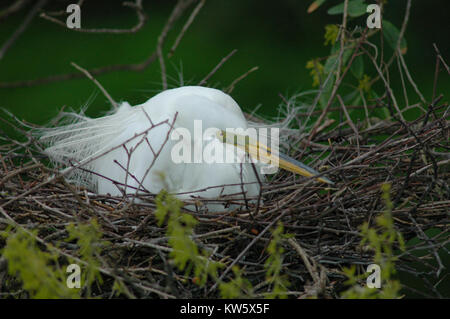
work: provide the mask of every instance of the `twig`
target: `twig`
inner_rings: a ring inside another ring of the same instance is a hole
[[[138,19],[136,25],[128,29],[122,29],[100,28],[94,28],[90,29],[82,28],[67,28],[66,23],[62,21],[51,16],[44,12],[39,16],[42,18],[58,25],[65,28],[65,29],[77,32],[86,33],[92,33],[115,34],[126,34],[135,33],[142,29],[146,22],[147,18],[142,6],[142,0],[137,0],[134,2],[123,2],[123,5],[131,8],[135,9]]]
[[[181,40],[190,26],[193,22],[200,11],[204,5],[206,1],[207,0],[201,0],[194,9],[193,11],[186,22],[181,31],[177,37],[169,52],[168,57],[172,57]]]
[[[270,228],[279,220],[290,211],[286,209],[263,229],[245,248],[233,261],[225,270],[220,276],[215,284],[209,289],[209,293],[210,293],[216,289],[219,283],[232,268],[245,254]]]
[[[0,12],[0,21],[6,18],[10,15],[18,11],[23,8],[28,1],[29,0],[16,0],[8,7]]]
[[[197,85],[201,86],[205,85],[210,78],[217,72],[217,70],[221,68],[223,64],[229,60],[237,51],[237,49],[234,49],[218,63],[208,75],[200,81]]]
[[[233,91],[236,84],[245,78],[251,73],[258,70],[260,68],[256,66],[255,66],[242,75],[235,79],[224,91],[229,94]]]
[[[118,105],[110,95],[98,81],[85,69],[73,62],[71,62],[71,65],[83,73],[97,86],[109,101],[114,108],[115,109],[117,110],[118,109]]]
[[[39,0],[39,1],[35,3],[35,4],[26,16],[24,20],[20,26],[15,31],[11,36],[3,45],[0,49],[0,60],[3,58],[7,51],[27,28],[34,17],[42,7],[46,4],[47,0]]]

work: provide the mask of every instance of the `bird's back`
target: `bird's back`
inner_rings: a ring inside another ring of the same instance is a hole
[[[167,188],[170,192],[179,193],[180,198],[191,198],[192,195],[210,198],[231,194],[238,196],[245,189],[249,197],[256,196],[259,192],[259,186],[251,165],[247,163],[174,163],[172,150],[177,141],[171,139],[169,135],[176,128],[186,128],[192,132],[194,120],[202,120],[205,129],[211,126],[220,128],[231,127],[247,128],[247,124],[240,108],[232,98],[218,90],[199,87],[183,87],[162,92],[141,105],[132,107],[126,102],[120,104],[118,110],[106,116],[94,119],[74,114],[69,116],[74,119],[72,124],[43,131],[42,139],[51,145],[45,150],[52,160],[68,166],[76,166],[81,168],[73,170],[70,176],[77,184],[83,185],[102,194],[121,195],[125,193],[134,193],[139,189],[157,193],[163,188]],[[209,143],[218,143],[218,141],[202,141],[204,147]],[[196,141],[192,135],[192,145]],[[226,187],[217,186],[230,185]]]

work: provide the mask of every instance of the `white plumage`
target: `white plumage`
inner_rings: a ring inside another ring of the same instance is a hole
[[[101,194],[120,195],[146,191],[156,194],[163,188],[183,199],[190,199],[197,196],[210,199],[214,199],[228,195],[242,200],[244,191],[246,198],[256,198],[260,191],[260,185],[254,169],[249,161],[238,163],[248,155],[243,149],[219,140],[217,133],[228,128],[248,128],[248,124],[238,104],[228,95],[219,90],[205,87],[186,86],[161,92],[144,103],[133,107],[126,102],[121,103],[117,110],[106,116],[94,119],[73,113],[68,115],[72,123],[61,127],[46,129],[41,132],[41,140],[50,146],[44,151],[55,162],[63,164],[70,171],[68,175],[76,184],[85,186]],[[178,128],[184,128],[191,133],[191,140],[186,142],[194,148],[201,142],[203,150],[208,147],[221,147],[225,153],[234,156],[234,161],[230,163],[174,163],[172,150],[179,141],[170,139],[170,134]],[[308,176],[318,174],[314,170],[283,155],[286,169]],[[209,128],[215,128],[199,139],[194,133],[194,120],[201,120],[203,131]],[[206,206],[211,210],[221,210],[224,206],[210,203]]]
[[[210,198],[233,194],[242,197],[242,186],[248,198],[259,196],[259,184],[250,163],[183,163],[175,164],[171,157],[172,147],[179,142],[167,138],[169,133],[177,128],[185,128],[193,133],[195,120],[202,120],[203,131],[207,128],[216,128],[222,130],[229,128],[247,128],[247,122],[238,104],[228,95],[219,90],[209,88],[188,86],[164,91],[143,104],[132,107],[126,102],[120,104],[118,110],[109,115],[95,119],[73,114],[74,123],[65,126],[44,130],[41,139],[50,145],[45,151],[53,161],[68,165],[78,166],[82,169],[74,169],[69,175],[75,183],[85,186],[101,194],[122,195],[120,188],[127,193],[135,193],[137,189],[144,189],[152,193],[158,193],[163,187],[176,194],[181,198],[191,198],[195,196]],[[241,158],[245,156],[245,151],[228,144],[223,144],[212,134],[202,141],[204,149],[210,143],[220,143],[226,152],[233,152]],[[218,208],[217,205],[209,205],[209,208]],[[153,164],[156,152],[158,156]],[[225,187],[216,187],[222,185],[230,185]],[[175,115],[176,119],[171,130]]]

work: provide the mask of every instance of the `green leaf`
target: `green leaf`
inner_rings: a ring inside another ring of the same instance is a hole
[[[350,17],[358,17],[363,15],[366,14],[367,6],[367,4],[363,2],[365,1],[363,0],[354,0],[348,2],[348,7],[347,12]],[[331,15],[343,14],[344,10],[344,2],[340,4],[335,6],[334,6],[328,10],[328,14]]]
[[[325,40],[324,45],[330,44],[333,45],[336,41],[338,38],[339,33],[339,29],[337,25],[331,24],[325,26],[325,33],[324,38]]]
[[[364,73],[364,63],[363,56],[357,56],[354,60],[352,64],[350,69],[352,73],[357,79],[361,79]]]
[[[397,45],[400,32],[392,23],[384,19],[382,25],[384,37],[393,50],[396,50]],[[403,37],[401,40],[400,47],[401,53],[404,54],[406,53],[407,47],[406,39]]]

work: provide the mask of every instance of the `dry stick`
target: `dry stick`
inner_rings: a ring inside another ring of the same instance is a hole
[[[291,210],[287,209],[286,209],[279,215],[262,230],[247,246],[233,261],[225,270],[220,276],[217,280],[215,284],[211,287],[208,293],[210,293],[215,290],[224,277],[231,269],[245,254],[270,228],[279,220]]]
[[[203,6],[205,5],[206,0],[201,0],[195,8],[189,17],[175,41],[169,52],[168,57],[172,57],[181,40],[190,26],[193,22]]]
[[[0,21],[6,18],[10,15],[18,11],[24,7],[24,5],[29,1],[27,0],[17,0],[14,2],[8,7],[0,12]]]
[[[352,64],[360,48],[362,48],[362,43],[365,41],[366,33],[364,33],[357,46],[346,68],[342,74],[336,81],[333,87],[333,89],[331,95],[325,108],[322,112],[319,118],[316,122],[308,138],[308,141],[311,141],[314,136],[316,135],[317,131],[317,130],[328,111],[333,101],[338,89],[339,88],[342,81],[346,75]],[[342,47],[338,59],[342,59],[343,52]]]
[[[138,19],[137,24],[131,28],[127,29],[120,29],[100,28],[98,29],[94,28],[90,29],[80,28],[76,28],[68,29],[66,23],[49,15],[45,12],[40,15],[40,17],[67,29],[72,31],[84,33],[95,33],[124,34],[135,33],[139,31],[145,25],[147,18],[142,6],[142,0],[137,0],[134,2],[123,2],[123,6],[126,6],[135,9]]]
[[[396,48],[400,48],[401,42],[404,36],[409,19],[411,6],[411,0],[408,0],[407,2],[404,19],[403,20],[402,25],[397,41]]]
[[[46,210],[50,212],[55,213],[58,215],[65,217],[72,220],[73,218],[74,220],[74,216],[73,216],[66,214],[55,208],[50,207],[41,202],[34,198],[32,198],[36,203]]]
[[[308,138],[308,141],[311,141],[316,134],[317,130],[329,109],[339,86],[340,86],[341,79],[345,76],[348,67],[340,77],[340,74],[342,66],[345,40],[345,35],[347,19],[348,0],[345,0],[344,5],[343,21],[340,30],[341,34],[340,35],[340,49],[338,59],[338,66],[336,74],[336,79],[335,83],[333,87],[332,93],[326,107],[325,108],[319,118],[314,125],[312,129],[311,133]],[[353,55],[349,65],[351,65],[355,55]],[[331,71],[327,79],[328,80],[333,72]],[[318,103],[318,99],[314,102]],[[364,32],[363,39],[365,36]],[[358,51],[358,49],[354,52]]]
[[[397,64],[401,81],[403,92],[404,97],[405,101],[405,105],[409,105],[409,101],[407,93],[407,90],[403,74],[402,68],[400,63],[400,59],[397,53]]]
[[[440,69],[440,60],[438,54],[436,54],[436,58],[435,69],[433,85],[432,97],[432,101],[434,101],[436,94],[437,83]]]
[[[24,20],[20,26],[15,31],[11,36],[4,44],[1,48],[0,51],[0,60],[3,58],[7,51],[27,28],[34,17],[41,8],[46,4],[47,0],[41,0],[36,3],[26,16]]]
[[[45,13],[51,16],[60,16],[65,15],[67,14],[66,10],[60,10],[58,11],[52,11],[48,12],[48,11]],[[77,4],[77,5],[81,7],[83,4],[85,0],[79,0]]]
[[[184,11],[193,1],[191,0],[178,0],[178,1],[173,10],[169,18],[167,23],[164,27],[159,37],[158,38],[157,43],[156,54],[160,63],[162,84],[163,90],[165,90],[168,88],[167,81],[167,76],[162,47],[166,38],[168,33],[172,27],[174,23],[181,15]]]
[[[317,290],[316,294],[320,293],[324,289],[326,277],[325,275],[325,271],[324,267],[316,262],[313,258],[309,256],[306,252],[298,243],[295,238],[291,238],[287,241],[301,257],[307,269],[314,281]],[[320,270],[320,275],[317,274],[318,267]],[[313,263],[312,266],[309,260],[310,258]]]
[[[360,149],[359,142],[360,136],[357,128],[351,119],[351,118],[340,95],[338,93],[337,97],[340,103],[342,109],[344,113],[347,120],[347,122],[352,129],[354,131],[357,143],[358,157],[360,154]]]
[[[394,105],[396,111],[402,121],[406,121],[405,120],[396,100],[392,90],[388,82],[384,76],[383,77],[383,73],[372,56],[367,50],[362,47],[361,49],[364,51],[371,60],[375,67],[376,71],[377,71],[379,76],[385,84],[385,88],[389,94],[391,98]]]
[[[418,231],[422,237],[427,243],[432,244],[432,241],[426,233],[424,232],[415,219],[412,214],[415,212],[422,203],[424,198],[430,193],[435,186],[438,174],[438,166],[434,157],[430,152],[428,148],[415,132],[407,125],[405,121],[399,120],[397,119],[402,125],[414,138],[420,146],[432,163],[434,173],[431,184],[427,188],[424,193],[419,199],[419,201],[412,209],[408,211],[408,217],[413,223],[415,227]],[[433,251],[436,260],[439,266],[437,273],[438,277],[440,273],[445,268],[436,249],[434,247]],[[405,185],[407,185],[411,174],[408,170],[405,181],[402,188],[397,196],[400,198],[404,190]],[[430,105],[430,109],[434,106]],[[390,106],[389,108],[390,112],[391,110]],[[427,121],[428,117],[425,118]],[[425,125],[425,122],[422,124]],[[412,167],[410,164],[410,168]],[[398,202],[398,200],[395,201]]]
[[[432,167],[434,165],[431,163],[419,169],[410,175],[410,177],[411,177],[415,176]],[[443,160],[436,163],[437,167],[450,163],[450,159],[446,159],[448,160]]]
[[[229,60],[237,51],[237,49],[234,49],[218,63],[208,75],[200,81],[197,85],[200,86],[205,85],[208,80],[221,68],[223,64]]]
[[[420,91],[419,90],[416,84],[412,78],[410,74],[406,64],[402,55],[399,48],[397,48],[397,55],[400,60],[401,64],[410,83],[413,87],[419,97],[424,104],[428,104],[427,103],[424,97]]]
[[[84,74],[76,73],[69,73],[65,74],[53,75],[37,79],[31,80],[27,80],[8,82],[0,82],[0,88],[9,88],[28,87],[50,83],[80,78],[82,78]],[[159,57],[156,51],[152,52],[148,58],[142,62],[133,64],[118,64],[101,67],[88,70],[91,74],[91,75],[95,76],[116,71],[143,71],[152,63]],[[165,25],[163,31],[167,33],[172,27],[174,23],[179,17],[178,15],[175,19],[169,18]],[[165,36],[161,39],[164,40]],[[182,9],[185,10],[184,6]]]
[[[347,105],[346,108],[349,109],[361,109],[363,108],[368,110],[371,109],[375,109],[379,106],[375,105]],[[315,111],[308,114],[304,113],[297,114],[296,116],[303,117],[305,117],[309,115],[319,115],[323,112],[321,111]],[[337,107],[331,108],[330,106],[329,111],[330,112],[338,111],[342,108],[339,107]]]
[[[399,33],[399,38],[397,39],[397,43],[396,47],[400,47],[401,40],[406,30],[407,24],[409,20],[411,1],[408,0],[407,6],[403,20],[401,29]],[[388,70],[393,62],[397,53],[395,49],[387,64],[383,62],[383,57],[384,49],[383,51],[384,46],[382,46],[382,54],[381,61],[385,66],[385,70]],[[378,76],[376,77],[370,81],[370,85],[372,85],[380,79],[380,75],[376,75]],[[384,44],[382,35],[381,37],[382,45]],[[377,58],[377,56],[375,56],[375,61]]]
[[[17,175],[27,171],[28,170],[32,170],[32,169],[44,167],[45,166],[41,163],[36,163],[29,166],[26,166],[19,169],[17,169],[11,172],[5,176],[1,179],[0,180],[0,186],[1,186],[8,180]],[[6,168],[5,169],[6,171]]]
[[[300,131],[304,131],[309,120],[313,114],[314,113],[322,114],[324,112],[322,111],[313,112],[316,107],[319,101],[322,94],[323,93],[328,82],[331,78],[333,74],[333,72],[329,72],[328,76],[327,77],[324,82],[320,85],[319,91],[315,99],[312,104],[310,112],[307,114],[307,118],[303,121],[305,123],[301,126]],[[334,69],[337,65],[338,61],[340,58],[339,56],[338,58],[333,65],[332,69],[334,70]]]
[[[85,69],[73,62],[71,62],[71,65],[86,75],[101,91],[109,101],[116,111],[118,109],[118,105],[110,95],[98,81]]]
[[[347,22],[348,8],[348,0],[344,0],[344,4],[343,21],[340,30],[341,34],[340,41],[341,48],[340,49],[343,54],[344,49],[345,39],[346,26]],[[339,79],[343,61],[343,56],[340,52],[340,55],[338,67],[336,75]]]
[[[50,177],[45,181],[33,187],[10,200],[0,206],[1,207],[5,207],[14,202],[34,192],[41,187],[50,183],[67,174],[71,172],[75,169],[84,169],[81,166],[88,164],[93,161],[94,161],[102,156],[119,148],[136,138],[142,135],[147,134],[148,131],[159,125],[168,124],[168,120],[165,120],[156,124],[152,127],[138,134],[136,134],[119,145],[111,148],[103,152],[86,160],[80,162],[65,169],[51,177]]]
[[[449,75],[450,75],[450,69],[449,67],[444,60],[440,52],[435,43],[433,43],[433,46],[437,54],[437,55],[442,63],[446,69]]]
[[[225,88],[225,92],[229,94],[232,92],[236,84],[245,78],[251,73],[258,70],[260,68],[256,66],[255,66],[239,77],[234,80],[226,90]]]
[[[31,232],[27,229],[18,223],[6,213],[2,206],[0,206],[0,213],[5,217],[9,224],[17,228],[19,228],[32,237],[38,242],[42,244],[48,249],[54,251],[59,254],[77,262],[78,263],[88,267],[88,263],[82,260],[75,256],[69,254],[57,247],[56,246],[47,244],[44,240],[39,237]],[[161,291],[154,288],[153,287],[143,286],[139,284],[140,288],[157,294],[165,298],[175,298],[174,296]],[[125,278],[115,274],[114,271],[109,270],[101,267],[95,267],[102,273],[106,275],[110,276],[116,279],[125,280]],[[137,286],[138,284],[132,283]]]
[[[173,119],[171,124],[167,124],[169,125],[169,129],[166,135],[162,145],[156,153],[152,161],[149,166],[146,170],[140,182],[139,186],[145,189],[143,185],[143,183],[145,179],[154,165],[162,150],[167,143],[172,132],[178,115],[178,112],[176,112]],[[139,189],[139,187],[136,191],[135,196],[137,196]],[[147,113],[147,118],[151,118],[148,115]],[[146,114],[145,110],[144,111]],[[152,151],[153,153],[153,148]]]
[[[31,80],[25,80],[9,82],[0,82],[0,88],[12,88],[29,87],[51,83],[81,78],[85,76],[79,73],[68,73],[64,74],[53,75],[37,79]],[[157,57],[156,52],[153,52],[147,59],[140,63],[132,64],[119,64],[96,68],[90,69],[89,72],[94,76],[116,71],[141,71],[147,68],[148,65],[155,61]]]
[[[241,161],[240,166],[240,181],[241,193],[242,193],[245,204],[245,207],[248,211],[249,209],[248,202],[245,189],[244,190],[243,172],[243,164]],[[252,219],[254,219],[252,214],[250,211],[250,215]]]
[[[252,168],[260,187],[258,196],[257,203],[255,210],[255,215],[259,215],[258,214],[260,208],[260,204],[262,196],[262,190],[263,186],[259,175],[256,168],[255,163],[254,164],[252,160],[251,162]],[[253,217],[252,214],[251,216]]]

